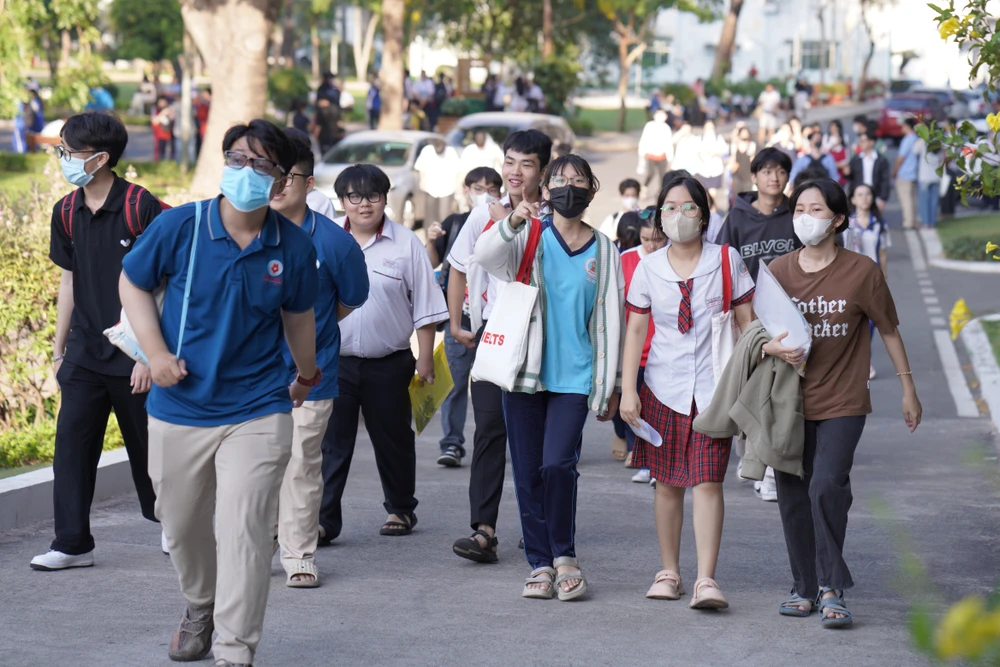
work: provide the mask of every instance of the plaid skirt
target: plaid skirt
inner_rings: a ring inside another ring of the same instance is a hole
[[[650,469],[652,478],[659,483],[675,487],[689,487],[708,482],[723,483],[729,461],[732,439],[714,439],[693,430],[693,420],[698,413],[693,400],[690,415],[679,414],[658,401],[647,384],[640,389],[641,415],[662,437],[664,443],[658,448],[640,438],[636,437],[631,467]]]

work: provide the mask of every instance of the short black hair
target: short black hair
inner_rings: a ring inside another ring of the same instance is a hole
[[[665,234],[662,224],[662,209],[668,192],[679,185],[686,188],[693,202],[698,208],[701,215],[701,233],[705,232],[710,222],[711,213],[708,194],[704,187],[698,180],[691,176],[678,176],[670,181],[665,183],[658,197],[655,213],[655,226],[658,231]]]
[[[374,194],[387,195],[391,186],[388,176],[379,168],[370,164],[356,164],[347,168],[338,175],[334,185],[335,192],[342,201],[350,190],[366,197]]]
[[[637,179],[629,178],[622,181],[619,185],[619,192],[622,196],[627,189],[635,189],[637,192],[641,190],[641,186]]]
[[[858,123],[867,125],[868,121],[868,117],[864,114],[860,114],[853,117],[852,123]]]
[[[793,184],[793,188],[806,182],[829,177],[825,168],[815,164],[811,164],[796,175]]]
[[[297,151],[291,139],[286,135],[284,131],[269,121],[261,119],[255,119],[246,124],[236,124],[229,128],[223,139],[223,151],[228,151],[240,139],[246,137],[253,150],[266,156],[278,164],[286,174],[296,165]]]
[[[97,152],[106,152],[109,156],[108,166],[113,169],[118,163],[124,152],[128,142],[128,134],[125,126],[115,114],[107,111],[89,111],[69,117],[60,132],[60,136],[69,148],[76,150],[92,149]]]
[[[754,157],[751,162],[750,168],[751,174],[756,174],[761,170],[768,166],[783,168],[786,172],[790,172],[792,168],[792,163],[788,154],[772,146],[761,149]]]
[[[641,241],[640,232],[640,226],[636,223],[634,218],[627,221],[620,221],[617,228],[616,232],[619,250],[625,251],[640,245]]]
[[[824,200],[834,215],[844,217],[841,223],[836,229],[836,233],[841,233],[846,230],[849,225],[849,219],[850,211],[848,199],[843,189],[839,184],[828,177],[823,177],[806,181],[796,186],[789,200],[789,208],[794,213],[798,199],[804,192],[814,188],[819,190]]]
[[[536,155],[539,160],[540,167],[543,171],[551,160],[553,142],[549,136],[536,129],[513,131],[505,139],[503,149],[504,157],[511,150],[526,155]]]
[[[904,122],[905,125],[912,129],[916,129],[917,122],[915,118],[911,116],[905,119]]]
[[[592,194],[596,194],[600,188],[600,183],[588,162],[583,158],[575,154],[571,154],[554,159],[548,166],[545,171],[544,176],[541,182],[542,186],[548,187],[549,182],[554,176],[562,174],[567,167],[572,167],[577,174],[583,176],[588,179],[591,185],[590,190]]]
[[[470,187],[476,183],[486,180],[487,185],[492,185],[502,189],[503,184],[501,175],[495,170],[489,167],[477,167],[468,172],[464,180],[465,186]]]
[[[822,131],[813,129],[808,135],[807,139],[810,143],[813,141],[814,137],[819,136],[821,141],[823,137]]]
[[[311,137],[305,132],[296,128],[286,128],[285,133],[291,140],[296,149],[296,156],[295,166],[303,173],[309,176],[313,176],[315,165],[315,156],[312,150],[312,144]]]

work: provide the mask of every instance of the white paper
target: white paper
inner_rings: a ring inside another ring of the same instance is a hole
[[[655,447],[660,447],[662,444],[662,438],[658,432],[654,429],[645,421],[640,418],[638,427],[629,424],[629,426],[636,436],[648,442]]]
[[[755,288],[755,293],[753,301],[754,312],[772,338],[787,332],[788,336],[780,342],[782,346],[789,349],[803,349],[807,354],[811,346],[811,330],[808,323],[796,305],[792,301],[767,267],[765,263],[761,262]]]

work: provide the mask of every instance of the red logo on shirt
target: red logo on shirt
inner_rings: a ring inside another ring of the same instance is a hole
[[[481,344],[502,346],[504,343],[504,334],[493,334],[488,332],[484,332],[482,339]]]
[[[277,260],[272,260],[268,262],[265,276],[264,277],[264,282],[276,285],[281,285],[282,283],[281,275],[283,272],[283,265],[281,261]]]

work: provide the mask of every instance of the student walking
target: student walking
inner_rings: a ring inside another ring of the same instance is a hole
[[[339,393],[323,443],[323,496],[319,519],[321,546],[339,537],[343,527],[342,498],[354,452],[361,412],[371,440],[385,498],[384,507],[389,516],[379,531],[382,536],[401,536],[410,534],[417,523],[415,490],[416,458],[411,405],[408,388],[415,371],[424,383],[434,383],[434,335],[438,323],[447,319],[447,309],[424,246],[414,233],[385,216],[386,198],[390,188],[389,176],[373,165],[353,165],[338,175],[334,188],[347,213],[343,226],[362,247],[370,283],[370,299],[341,324],[341,357],[339,371]],[[420,354],[415,361],[409,344],[415,330]]]
[[[638,155],[639,163],[637,172],[640,176],[644,175],[644,187],[648,188],[650,183],[659,184],[674,158],[674,147],[673,134],[670,126],[667,122],[667,112],[661,109],[654,112],[653,119],[647,122],[640,137],[638,148]]]
[[[938,171],[944,160],[943,152],[940,147],[933,145],[929,146],[925,140],[919,139],[914,149],[918,160],[917,197],[920,222],[922,228],[929,229],[936,226],[939,209],[941,178]]]
[[[53,356],[55,377],[62,395],[55,436],[53,499],[55,537],[48,552],[32,558],[31,567],[39,571],[93,566],[95,545],[89,518],[109,414],[113,409],[123,437],[142,514],[147,519],[155,522],[153,487],[147,471],[146,395],[152,383],[149,368],[128,358],[108,341],[102,332],[119,321],[121,309],[117,286],[123,258],[133,249],[135,241],[161,212],[161,203],[148,192],[113,173],[129,141],[125,126],[113,115],[89,111],[69,118],[61,130],[61,144],[54,149],[65,178],[76,189],[53,206],[49,257],[61,270]]]
[[[861,184],[868,185],[874,193],[876,206],[882,213],[891,194],[890,166],[888,161],[876,148],[875,136],[865,129],[859,133],[857,144],[859,153],[851,158],[849,169],[849,184],[852,189]]]
[[[577,155],[570,155],[554,160],[545,171],[542,195],[552,205],[552,218],[539,219],[540,204],[524,201],[499,223],[484,233],[476,244],[475,256],[485,269],[500,280],[513,280],[530,244],[536,246],[529,280],[540,289],[533,311],[534,326],[529,324],[526,361],[519,371],[513,392],[505,393],[503,399],[518,506],[520,510],[525,554],[532,570],[521,595],[538,598],[576,599],[587,593],[587,581],[580,568],[575,545],[577,481],[583,431],[590,410],[597,411],[600,420],[608,421],[617,409],[621,383],[617,376],[624,283],[618,251],[609,239],[581,221],[599,185],[588,163]]]
[[[441,223],[451,214],[455,199],[456,187],[460,187],[461,179],[464,175],[461,171],[461,162],[456,150],[442,141],[429,141],[420,152],[414,164],[414,170],[419,174],[421,191],[424,195],[424,221],[428,226],[432,223]]]
[[[552,151],[552,139],[537,130],[514,131],[506,137],[503,149],[504,159],[501,174],[506,195],[499,200],[477,205],[472,211],[448,254],[449,270],[448,301],[451,335],[468,349],[477,349],[486,324],[490,317],[502,282],[487,273],[474,256],[476,244],[486,229],[492,227],[524,202],[539,203],[541,213],[547,213],[548,208],[541,200],[540,185],[543,171],[550,162]],[[507,435],[501,389],[490,382],[472,381],[471,394],[475,421],[474,448],[471,465],[469,490],[471,535],[454,541],[453,552],[460,557],[485,564],[498,561],[498,544],[496,528],[503,488],[506,464]],[[463,323],[467,314],[469,327]]]
[[[287,574],[286,585],[297,588],[319,587],[319,573],[314,560],[318,537],[318,516],[323,490],[321,446],[338,392],[338,369],[341,343],[339,321],[364,304],[368,296],[369,282],[364,255],[353,237],[330,219],[311,210],[307,204],[307,195],[314,187],[314,156],[307,135],[303,141],[290,130],[288,134],[296,148],[296,163],[286,177],[283,190],[272,199],[271,207],[309,234],[316,248],[319,288],[315,305],[317,363],[324,371],[322,381],[310,391],[307,401],[292,410],[293,434],[291,453],[281,486],[276,534],[281,547],[281,563]],[[283,351],[284,360],[291,372],[290,381],[295,379],[295,362],[286,345]]]
[[[712,316],[732,308],[739,327],[745,330],[751,321],[754,284],[736,249],[704,242],[701,238],[709,219],[708,196],[701,184],[693,178],[679,177],[666,184],[657,202],[656,225],[670,241],[670,245],[640,262],[633,275],[626,307],[630,314],[624,345],[622,418],[637,427],[641,416],[664,440],[659,448],[637,438],[632,466],[649,467],[656,484],[654,511],[663,565],[646,597],[675,600],[684,594],[680,571],[680,542],[685,490],[693,488],[695,538],[698,557],[698,574],[689,606],[698,609],[721,609],[729,606],[715,578],[724,514],[723,485],[732,440],[711,439],[692,430],[695,416],[709,405],[715,389],[712,353]],[[655,328],[642,389],[637,392],[639,367],[651,315]]]
[[[916,151],[916,145],[919,138],[916,133],[916,121],[912,118],[906,118],[903,123],[903,131],[904,135],[900,143],[897,157],[892,172],[892,177],[896,184],[896,189],[903,215],[902,225],[904,229],[911,229],[917,227],[917,184],[919,173],[919,157]]]
[[[641,187],[638,181],[630,177],[620,182],[618,190],[621,197],[619,210],[607,216],[599,228],[601,232],[615,242],[619,242],[617,230],[622,214],[639,211],[639,199]],[[620,245],[619,249],[624,250]]]
[[[838,183],[824,179],[803,184],[790,196],[796,234],[805,247],[775,261],[768,267],[813,328],[812,344],[801,386],[805,421],[804,477],[777,471],[778,500],[793,579],[792,596],[778,608],[781,615],[807,617],[817,607],[823,627],[834,628],[849,626],[853,618],[844,601],[844,592],[855,585],[843,554],[849,510],[853,500],[850,471],[871,405],[868,374],[872,340],[867,324],[870,319],[879,331],[903,387],[902,413],[911,433],[920,424],[922,412],[898,326],[899,322],[891,294],[879,267],[867,257],[838,247],[834,238],[848,226],[848,201]],[[766,344],[763,352],[795,365],[806,359],[802,351],[782,346],[783,333]]]
[[[877,263],[886,279],[887,277],[887,251],[891,244],[891,236],[878,208],[874,204],[874,193],[870,186],[861,184],[851,189],[850,197],[851,211],[848,228],[844,235],[845,240],[844,247],[854,252],[865,255]],[[870,363],[869,379],[873,379],[877,376],[873,363]],[[870,331],[874,336],[875,325],[870,321]]]
[[[270,568],[280,486],[293,442],[292,408],[300,406],[323,376],[316,362],[313,305],[317,292],[316,252],[309,235],[268,207],[296,163],[296,148],[281,130],[264,119],[230,127],[222,142],[225,160],[220,197],[179,207],[162,214],[125,258],[119,287],[123,306],[149,362],[154,385],[148,400],[149,470],[157,496],[156,507],[188,607],[167,652],[176,661],[198,661],[212,651],[219,666],[251,665],[261,636],[270,582]],[[291,385],[281,352],[286,342],[299,372]],[[158,314],[153,291],[165,283],[162,315]]]
[[[757,146],[752,140],[749,128],[745,124],[736,128],[729,153],[729,170],[731,174],[730,199],[734,204],[736,198],[740,193],[753,191],[753,177],[751,167],[753,159],[757,151]]]

